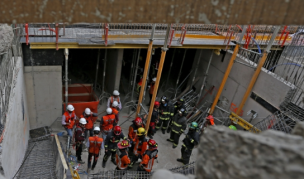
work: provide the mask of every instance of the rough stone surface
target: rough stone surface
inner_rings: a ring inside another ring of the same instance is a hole
[[[272,179],[303,178],[304,174],[304,140],[302,137],[293,135],[287,135],[284,133],[270,130],[257,134],[241,131],[234,131],[222,126],[215,127],[210,127],[202,134],[199,146],[199,152],[197,160],[197,170],[196,172],[197,178],[210,179],[245,179]]]
[[[297,122],[297,124],[293,130],[292,133],[294,135],[298,135],[304,137],[304,122]]]
[[[0,24],[0,54],[6,52],[7,52],[7,51],[11,46],[13,39],[14,35],[13,32],[12,27],[6,24]]]
[[[170,171],[165,169],[162,169],[158,170],[153,174],[151,179],[193,179],[196,177],[193,175],[184,175],[177,173],[173,173]]]

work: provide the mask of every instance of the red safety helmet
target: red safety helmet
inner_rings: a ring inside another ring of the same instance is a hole
[[[154,106],[155,108],[156,106],[159,107],[160,105],[161,104],[157,101],[155,101]]]
[[[148,144],[149,145],[149,149],[157,149],[158,144],[157,144],[155,140],[151,139],[149,139]]]
[[[130,142],[128,140],[124,140],[120,142],[117,144],[117,145],[119,149],[124,149],[128,147],[130,147]]]
[[[207,121],[209,121],[211,125],[214,125],[214,119],[212,115],[210,115],[206,117]]]
[[[139,117],[137,117],[134,121],[137,126],[141,126],[142,124],[143,123],[141,118]]]
[[[120,126],[115,126],[114,129],[114,134],[116,135],[120,135],[122,131]]]

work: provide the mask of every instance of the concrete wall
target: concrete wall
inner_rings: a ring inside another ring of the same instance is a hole
[[[62,72],[62,66],[25,66],[25,79],[26,89],[28,100],[29,113],[30,125],[30,129],[33,129],[45,126],[50,126],[56,119],[62,115],[62,78],[61,80]]]
[[[105,89],[105,90],[111,94],[112,94],[113,90],[119,90],[120,81],[121,75],[122,62],[123,56],[123,49],[108,49],[107,52],[106,70]]]
[[[227,110],[236,111],[236,109],[239,105],[248,86],[252,76],[254,73],[254,69],[250,67],[238,63],[234,63],[230,74],[221,95],[220,99],[220,103],[222,107]],[[274,106],[278,108],[280,104],[284,99],[290,87],[278,80],[267,74],[262,70],[252,91],[268,102]],[[213,54],[212,62],[209,69],[206,86],[202,94],[203,97],[207,93],[204,99],[203,102],[207,101],[212,102],[216,94],[221,82],[227,67],[232,54],[227,53],[222,63],[222,59],[223,55],[219,55]],[[249,110],[253,110],[257,112],[259,117],[252,122],[255,123],[272,113],[266,109],[254,100],[249,97],[246,103],[243,108],[243,115],[242,115],[245,119],[249,119],[251,117],[246,114]],[[202,77],[195,85],[198,93],[200,90],[205,72],[209,61],[210,56],[212,52],[211,50],[202,50],[202,54],[197,73],[196,77]],[[215,87],[211,94],[208,94],[207,91],[213,86]],[[194,60],[192,71],[197,64]],[[245,62],[245,61],[237,57],[236,60],[240,61]],[[199,54],[200,50],[197,50],[196,54]],[[225,103],[221,103],[221,102],[225,101]]]
[[[27,98],[25,85],[24,80],[23,62],[21,58],[18,58],[14,72],[13,83],[9,104],[7,115],[7,119],[5,127],[5,131],[3,140],[2,145],[1,164],[3,168],[5,177],[8,178],[12,178],[15,174],[20,166],[23,160],[27,147],[29,136],[29,125],[28,102]]]

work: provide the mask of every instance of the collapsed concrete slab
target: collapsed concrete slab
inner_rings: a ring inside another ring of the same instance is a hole
[[[215,127],[210,127],[202,134],[199,146],[199,154],[196,162],[197,164],[196,174],[197,178],[210,179],[244,179],[242,178],[251,179],[261,178],[270,179],[276,179],[299,178],[303,177],[304,173],[304,138],[299,136],[285,134],[285,133],[270,130],[260,133],[262,134],[254,134],[249,132],[239,131],[235,131],[223,126],[217,126]]]
[[[7,50],[11,47],[14,35],[12,27],[6,24],[0,24],[0,54],[3,53],[7,52]]]
[[[304,137],[304,122],[297,122],[297,124],[293,130],[292,133],[294,135],[296,135]]]

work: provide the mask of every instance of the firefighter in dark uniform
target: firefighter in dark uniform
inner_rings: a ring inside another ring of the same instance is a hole
[[[184,116],[187,116],[188,114],[186,110],[186,108],[184,104],[184,100],[183,98],[179,98],[174,105],[174,116],[179,112],[177,111],[181,109],[181,108],[185,109]],[[167,129],[167,133],[170,133],[171,129],[171,126],[172,120],[170,120],[169,125]]]
[[[160,103],[157,101],[155,101],[153,110],[149,126],[148,134],[149,138],[153,139],[153,137],[156,131],[156,124],[158,123],[159,119],[159,109]],[[146,116],[145,117],[146,119]]]
[[[161,128],[162,130],[162,132],[164,135],[167,128],[171,118],[173,118],[174,114],[174,107],[172,103],[168,100],[166,96],[162,96],[161,100],[161,104],[159,110],[159,119],[160,119],[156,127],[156,131],[157,130]]]
[[[127,139],[122,132],[121,127],[119,126],[115,126],[113,131],[109,132],[105,140],[105,154],[103,158],[102,167],[105,168],[107,160],[111,155],[111,160],[116,166],[116,159],[115,161],[117,146],[118,142],[122,139],[124,140]]]
[[[183,144],[181,150],[181,155],[182,157],[176,161],[181,162],[186,165],[187,164],[189,164],[191,154],[194,147],[194,146],[198,144],[199,140],[199,131],[198,133],[199,128],[197,123],[196,122],[192,122],[189,127],[189,131],[186,136],[183,140]]]
[[[171,127],[172,131],[171,129],[170,138],[166,140],[173,143],[173,148],[176,148],[178,144],[180,136],[186,128],[187,126],[187,120],[185,116],[184,115],[185,109],[181,108],[177,111],[177,114],[175,115],[173,121],[172,119]]]

